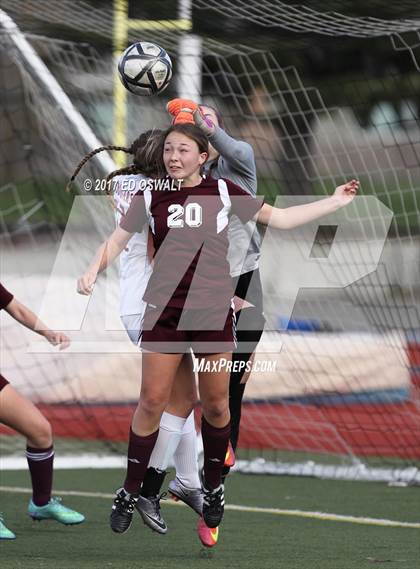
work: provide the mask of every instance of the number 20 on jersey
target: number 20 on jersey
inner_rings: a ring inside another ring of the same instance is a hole
[[[168,207],[168,211],[167,226],[170,228],[182,228],[185,224],[192,228],[202,226],[202,207],[197,203],[189,203],[185,208],[179,204],[173,204]]]

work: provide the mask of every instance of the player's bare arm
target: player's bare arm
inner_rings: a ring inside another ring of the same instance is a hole
[[[70,345],[70,339],[63,332],[59,332],[49,329],[31,310],[14,298],[13,298],[5,309],[15,320],[31,330],[44,337],[51,344],[55,346],[58,345],[61,351]]]
[[[95,282],[99,273],[105,270],[120,254],[124,249],[133,235],[133,233],[128,232],[118,226],[111,235],[98,249],[86,272],[77,280],[77,292],[83,295],[87,295],[91,294]]]
[[[351,180],[345,184],[338,186],[332,196],[311,203],[285,208],[276,208],[265,203],[254,218],[257,222],[279,229],[291,229],[307,223],[334,212],[350,203],[354,198],[359,187],[359,181],[355,180]]]

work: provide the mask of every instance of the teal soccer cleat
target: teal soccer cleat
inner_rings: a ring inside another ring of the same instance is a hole
[[[2,516],[0,514],[0,540],[4,539],[5,540],[12,540],[16,539],[16,537],[14,533],[5,526],[4,521]]]
[[[31,499],[28,508],[28,514],[32,519],[40,521],[50,519],[55,520],[65,525],[73,525],[81,523],[86,519],[82,514],[63,505],[60,498],[52,498],[45,506],[36,506]]]

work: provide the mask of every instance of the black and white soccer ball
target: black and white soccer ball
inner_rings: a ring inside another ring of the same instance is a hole
[[[143,41],[132,44],[124,51],[120,58],[118,65],[119,76],[126,89],[135,94],[145,96],[155,95],[163,91],[168,85],[172,76],[172,63],[170,58],[164,49],[158,45],[150,42]]]

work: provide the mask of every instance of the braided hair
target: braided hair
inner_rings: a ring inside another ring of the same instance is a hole
[[[108,182],[114,177],[118,175],[131,174],[141,174],[152,177],[159,177],[164,175],[165,171],[162,157],[164,140],[162,131],[157,129],[152,129],[143,133],[137,138],[133,142],[130,147],[125,147],[113,145],[106,145],[93,150],[82,159],[71,176],[70,180],[65,189],[70,192],[70,186],[83,166],[93,157],[97,154],[105,150],[110,150],[121,151],[134,156],[133,163],[123,168],[114,171],[109,174],[106,179],[107,194],[110,186]]]

